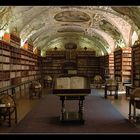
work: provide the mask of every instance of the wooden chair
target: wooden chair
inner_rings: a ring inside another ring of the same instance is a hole
[[[135,88],[137,89],[134,89],[130,95],[129,106],[129,120],[131,120],[135,122],[139,122],[138,121],[140,122],[140,115],[139,117],[136,111],[140,109],[140,88]],[[133,106],[133,112],[131,115],[132,109]]]
[[[117,99],[118,99],[118,86],[117,82],[113,79],[109,79],[106,81],[105,88],[105,95],[104,95],[106,99],[108,95],[112,96],[113,95],[114,95],[114,98]],[[113,93],[111,92],[115,92],[115,94],[111,94]],[[108,94],[108,90],[110,93],[110,94]]]
[[[44,78],[44,87],[52,87],[53,78],[49,75],[46,75]]]
[[[30,84],[29,89],[29,98],[32,99],[34,98],[32,97],[36,97],[41,98],[42,94],[42,88],[41,84],[37,81],[34,81]]]

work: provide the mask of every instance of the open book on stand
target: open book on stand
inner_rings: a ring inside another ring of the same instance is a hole
[[[85,89],[89,87],[88,80],[86,77],[80,76],[74,76],[70,77],[60,77],[56,78],[55,85],[55,89]]]

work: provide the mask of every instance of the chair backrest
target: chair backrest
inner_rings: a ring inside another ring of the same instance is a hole
[[[134,98],[140,98],[140,88],[135,88],[137,89],[134,89],[130,95],[130,101],[131,99],[133,106],[134,104]],[[140,100],[137,100],[136,103],[136,108],[139,108],[140,110]]]
[[[117,81],[113,79],[108,79],[106,82],[107,85],[115,85],[113,86],[117,85]]]
[[[135,98],[136,97],[140,98],[140,88],[137,88],[133,90],[130,96],[131,98]]]

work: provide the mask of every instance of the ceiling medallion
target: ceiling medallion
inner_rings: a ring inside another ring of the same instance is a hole
[[[79,11],[65,11],[61,12],[55,15],[54,18],[56,21],[67,22],[86,22],[90,20],[90,16],[87,14],[83,12]]]

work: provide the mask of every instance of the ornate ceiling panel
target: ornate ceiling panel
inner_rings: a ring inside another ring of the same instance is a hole
[[[90,20],[90,16],[87,14],[83,12],[79,11],[65,11],[61,12],[55,15],[54,18],[56,21],[65,22],[86,22]]]
[[[140,34],[140,16],[139,18],[140,12],[140,6],[132,7],[126,7],[94,6],[36,6],[0,6],[0,34],[2,37],[2,33],[9,31],[10,33],[14,31],[21,37],[22,41],[21,47],[25,41],[30,40],[34,45],[34,47],[38,47],[43,50],[47,50],[56,46],[60,49],[64,49],[65,43],[72,42],[77,44],[78,49],[82,49],[86,47],[90,50],[96,50],[96,55],[102,55],[113,52],[116,46],[122,47],[130,47],[135,41]],[[134,39],[134,31],[136,34]]]
[[[113,39],[119,39],[121,35],[118,30],[114,27],[113,26],[112,24],[107,21],[103,19],[103,21],[102,19],[99,23],[99,27],[105,32],[111,35]]]

